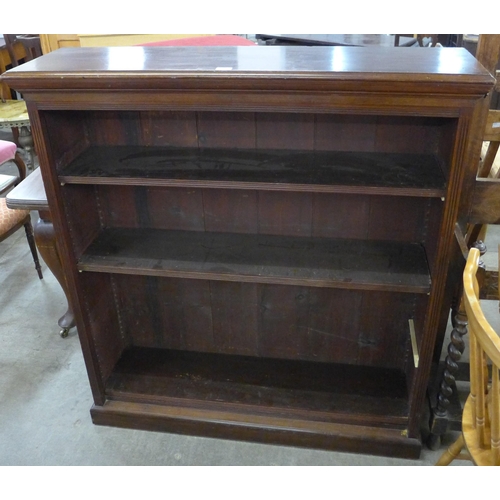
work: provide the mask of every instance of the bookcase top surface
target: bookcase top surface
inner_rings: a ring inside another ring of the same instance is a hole
[[[223,78],[238,83],[257,79],[264,80],[282,79],[301,80],[322,80],[333,84],[347,80],[395,82],[432,83],[447,83],[477,85],[487,88],[492,86],[494,79],[469,52],[461,48],[437,48],[427,49],[364,47],[296,47],[292,46],[194,47],[132,47],[65,48],[50,53],[6,72],[2,78],[16,90],[43,88],[48,88],[48,82],[54,88],[73,87],[82,88],[82,79],[86,80],[84,88],[99,87],[108,79],[116,81],[117,77],[128,81],[132,88],[136,82],[161,78],[165,81],[174,78],[178,80],[197,78],[199,83]]]

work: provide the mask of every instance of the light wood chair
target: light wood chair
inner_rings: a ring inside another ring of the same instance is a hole
[[[479,287],[476,275],[481,251],[472,247],[469,253],[463,276],[463,299],[469,327],[470,363],[470,392],[464,407],[462,419],[462,434],[445,452],[435,465],[447,465],[457,458],[462,458],[461,451],[467,449],[468,457],[477,465],[500,465],[500,383],[499,379],[500,361],[500,337],[493,329],[485,317],[479,301]]]

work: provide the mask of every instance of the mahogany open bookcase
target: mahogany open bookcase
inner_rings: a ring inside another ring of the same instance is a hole
[[[444,333],[450,305],[449,268],[455,227],[467,202],[467,187],[474,179],[477,135],[485,116],[485,99],[494,79],[463,48],[425,50],[329,47],[254,47],[113,48],[61,49],[5,73],[6,84],[23,94],[27,105],[94,400],[91,415],[96,424],[409,457],[420,455],[420,426],[436,343]]]

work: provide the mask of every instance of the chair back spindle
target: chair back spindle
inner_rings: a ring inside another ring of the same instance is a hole
[[[500,413],[498,372],[500,367],[500,338],[485,317],[479,301],[479,288],[476,276],[479,260],[479,250],[471,248],[464,274],[464,303],[469,323],[470,341],[470,362],[472,426],[474,430],[474,441],[472,445],[477,447],[481,456],[489,461],[489,465],[500,465],[499,459],[500,449]],[[491,366],[491,384],[489,373]]]

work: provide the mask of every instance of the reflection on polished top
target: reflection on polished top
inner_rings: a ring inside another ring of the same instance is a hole
[[[67,48],[58,50],[13,69],[6,74],[10,77],[18,74],[36,72],[79,72],[88,73],[108,71],[131,72],[139,71],[152,72],[272,72],[313,73],[317,72],[366,73],[416,73],[484,75],[488,74],[467,50],[459,48],[448,48],[416,49],[373,47],[329,47],[243,46],[241,47],[124,47],[94,48]]]
[[[428,48],[422,49],[367,47],[244,46],[236,47],[205,47],[118,47],[66,48],[55,51],[6,72],[1,76],[11,88],[23,93],[26,99],[30,101],[30,92],[76,91],[80,90],[131,91],[173,90],[182,92],[191,90],[269,92],[301,91],[307,87],[308,91],[335,92],[368,92],[372,94],[388,93],[401,95],[420,94],[450,94],[449,84],[453,86],[455,95],[488,94],[495,80],[469,52],[461,48]]]

